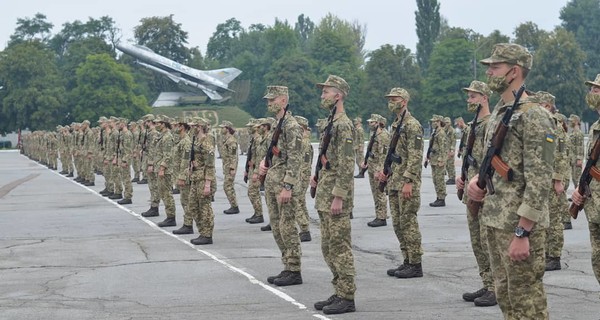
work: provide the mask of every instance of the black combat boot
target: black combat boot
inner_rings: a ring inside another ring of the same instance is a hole
[[[115,195],[115,193],[110,191],[108,191],[109,192],[102,195],[105,197],[109,197],[110,199],[110,197]]]
[[[122,199],[123,197],[121,193],[114,193],[107,198],[115,200],[118,199]]]
[[[159,211],[158,207],[150,207],[150,209],[145,212],[144,212],[140,215],[143,217],[152,217],[159,216]]]
[[[445,201],[445,199],[436,199],[435,201],[429,204],[432,207],[442,207],[446,206]]]
[[[354,178],[364,178],[364,174],[360,174],[360,173],[356,175],[355,174]]]
[[[386,226],[387,224],[387,223],[386,219],[381,219],[375,218],[374,220],[367,223],[368,226],[371,227],[377,227]]]
[[[132,202],[131,198],[125,198],[116,202],[119,204],[122,205],[128,204],[132,204]]]
[[[198,238],[192,239],[190,241],[192,244],[197,245],[201,245],[212,244],[213,242],[212,237],[205,237],[200,235]]]
[[[91,181],[86,181],[84,184],[84,186],[95,186],[95,183]]]
[[[83,180],[83,178],[79,176],[75,178],[74,181],[78,182],[82,182]]]
[[[341,298],[334,294],[327,299],[322,301],[319,301],[314,304],[314,308],[317,310],[322,310],[324,307],[332,304],[339,299],[341,299]]]
[[[270,224],[267,225],[260,228],[261,231],[271,231],[272,229]]]
[[[172,188],[172,194],[180,194],[180,190],[178,188],[174,188],[173,190]]]
[[[301,273],[300,271],[288,271],[288,272],[285,276],[274,279],[273,285],[274,284],[277,286],[285,286],[298,285],[303,283]]]
[[[99,194],[104,196],[105,195],[111,192],[109,192],[106,188],[104,189],[100,191],[99,190]]]
[[[138,181],[137,184],[147,184],[148,182],[146,178],[143,179]]]
[[[287,275],[287,274],[292,271],[284,270],[277,275],[273,276],[271,276],[267,277],[267,282],[271,284],[273,284],[275,279],[283,277]]]
[[[474,302],[475,306],[484,307],[497,305],[497,302],[495,293],[496,292],[487,290],[484,295],[475,299]]]
[[[331,304],[323,307],[322,311],[326,314],[339,314],[351,312],[355,312],[355,303],[353,299],[351,300],[346,299],[342,298],[340,298],[336,300]]]
[[[73,173],[71,172],[65,177],[74,177]]]
[[[574,227],[572,227],[572,223],[570,222],[567,222],[563,223],[563,230],[570,230]]]
[[[389,269],[387,271],[387,275],[392,277],[395,276],[395,272],[398,271],[402,270],[407,267],[409,263],[408,260],[409,259],[405,259],[402,264],[398,267],[397,268]]]
[[[246,219],[246,222],[252,224],[263,223],[264,221],[264,217],[261,215],[259,216],[255,214],[251,217]]]
[[[67,172],[68,171],[63,170],[58,173],[62,175],[67,174]]]
[[[224,214],[238,214],[240,212],[238,207],[236,206],[234,207],[230,207],[230,208],[223,211]]]
[[[474,302],[475,299],[480,297],[482,296],[488,291],[487,288],[483,288],[473,292],[468,292],[463,294],[462,296],[463,300],[467,301],[468,302]]]
[[[139,178],[135,177],[130,181],[133,183],[135,183],[139,181]]]
[[[455,179],[453,179],[449,178],[445,183],[447,185],[455,185]]]
[[[176,221],[175,217],[169,218],[167,217],[166,219],[161,222],[160,221],[157,225],[160,227],[169,227],[176,226]]]
[[[299,233],[300,241],[303,242],[308,242],[312,240],[312,238],[310,232],[311,231],[304,231]]]
[[[184,225],[180,228],[171,232],[174,234],[193,234],[193,226],[190,226]]]
[[[394,274],[395,277],[400,278],[409,278],[422,277],[423,275],[422,266],[421,262],[416,264],[408,264],[404,269],[396,271]]]
[[[561,268],[560,257],[547,257],[546,260],[545,271],[550,271],[561,270]]]

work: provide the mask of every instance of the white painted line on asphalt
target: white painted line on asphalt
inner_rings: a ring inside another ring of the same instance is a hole
[[[67,177],[60,174],[54,170],[50,170],[50,172],[83,188],[120,209],[124,211],[147,224],[153,229],[173,238],[181,242],[224,266],[228,269],[241,275],[247,278],[250,283],[257,285],[270,292],[280,298],[292,304],[302,310],[306,310],[307,307],[282,291],[275,288],[255,278],[255,277],[239,268],[234,266],[211,253],[205,250],[200,249],[185,239],[173,234],[162,228],[157,226],[153,221],[149,220],[137,213],[124,206],[117,203],[108,198],[104,197],[94,190],[86,186],[80,184]],[[332,320],[320,314],[314,313],[312,316],[319,319],[326,320]],[[32,161],[41,167],[46,169],[48,168],[26,157],[28,160]]]

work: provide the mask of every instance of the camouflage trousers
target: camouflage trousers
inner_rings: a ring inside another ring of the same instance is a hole
[[[113,166],[113,171],[114,169],[116,178],[115,180],[115,194],[121,194],[124,190],[124,195],[123,195],[125,199],[131,199],[133,190],[131,180],[131,174],[129,164],[124,167],[120,163],[119,166]]]
[[[375,208],[375,215],[377,219],[387,220],[388,216],[388,210],[387,197],[385,192],[381,192],[378,187],[380,182],[374,177],[374,173],[369,169],[368,175]]]
[[[112,168],[113,166],[110,160],[107,161],[109,162],[105,164],[103,160],[103,170],[102,168],[104,179],[105,177],[105,189],[114,194],[115,188],[111,175],[113,170]]]
[[[248,197],[251,203],[254,210],[254,214],[257,216],[263,216],[263,211],[262,204],[260,192],[260,186],[261,184],[260,179],[253,181],[251,175],[248,178]]]
[[[446,169],[445,166],[440,166],[432,164],[431,163],[432,177],[433,181],[437,199],[445,199],[445,198],[447,194],[446,190],[445,177],[445,173]]]
[[[600,224],[588,221],[589,232],[590,234],[590,239],[592,250],[591,258],[592,268],[594,272],[596,279],[600,284]]]
[[[298,196],[291,199],[295,201],[294,207],[296,214],[296,221],[299,227],[301,232],[309,232],[309,226],[310,220],[308,211],[306,203],[306,192],[309,183],[308,179],[302,178],[297,187]]]
[[[351,239],[351,226],[349,213],[344,213],[334,216],[330,212],[318,211],[320,220],[321,238],[321,249],[325,261],[333,275],[332,283],[334,287],[336,295],[346,299],[354,299],[354,295],[356,290],[355,281],[356,272],[355,271]]]
[[[157,176],[158,188],[160,200],[162,200],[164,204],[167,218],[176,218],[175,204],[172,192],[173,187],[172,180],[172,174],[166,174],[166,172],[163,176],[159,176],[155,173]]]
[[[159,191],[158,178],[157,173],[154,172],[148,173],[147,170],[145,174],[148,181],[148,186],[150,193],[150,197],[151,207],[158,207],[160,203],[160,196]]]
[[[404,260],[408,260],[410,264],[416,264],[421,263],[421,258],[423,254],[421,243],[422,238],[419,227],[417,217],[417,213],[420,207],[420,195],[418,191],[413,190],[413,195],[411,199],[404,199],[401,192],[392,189],[389,193],[390,212],[392,217],[394,231],[397,237]]]
[[[92,154],[89,154],[85,156],[85,157],[83,165],[84,177],[86,180],[91,182],[95,182],[95,176],[94,172],[93,161],[94,159]]]
[[[230,170],[224,170],[224,177],[223,188],[231,207],[236,207],[238,206],[236,197],[236,193],[234,188],[234,184],[235,174],[232,176],[229,171]]]
[[[530,250],[530,255],[526,260],[517,262],[511,260],[508,254],[510,244],[514,237],[514,232],[486,226],[486,234],[490,256],[492,272],[496,287],[496,295],[498,303],[505,319],[510,320],[539,320],[548,319],[547,302],[543,284],[543,279],[545,267],[544,246],[546,239],[546,231],[534,229],[529,238]]]
[[[133,177],[138,179],[139,181],[140,177],[141,165],[140,158],[136,156],[135,155],[132,159],[133,176]]]
[[[446,171],[447,175],[451,180],[455,180],[456,176],[455,167],[455,159],[453,155],[452,157],[447,159],[446,164]]]
[[[481,277],[484,287],[491,291],[495,291],[495,287],[490,265],[489,254],[485,232],[486,228],[482,225],[479,222],[478,216],[471,214],[467,206],[467,219],[472,249],[475,256],[478,267],[480,277]]]
[[[571,180],[574,186],[576,186],[579,184],[579,180],[582,173],[582,168],[574,165],[572,165],[571,168]]]
[[[546,229],[547,234],[546,237],[546,252],[548,257],[561,257],[561,253],[564,245],[564,233],[563,218],[566,212],[568,212],[568,204],[566,194],[557,195],[553,188],[550,192],[549,214],[550,222],[549,220],[550,225],[548,229]]]
[[[183,220],[183,224],[187,226],[192,226],[193,222],[193,217],[189,209],[189,202],[190,196],[191,184],[186,182],[183,187],[178,185],[178,189],[180,190],[180,200],[184,213]]]
[[[70,151],[67,151],[65,154],[65,161],[63,164],[63,168],[69,173],[73,173],[74,169],[73,161],[72,156]]]
[[[357,165],[360,171],[361,165],[364,161],[364,145],[361,141],[361,143],[358,148],[355,149],[355,160]]]
[[[205,180],[199,180],[197,181],[193,181],[191,185],[188,204],[188,210],[195,221],[199,234],[205,237],[212,237],[214,228],[214,214],[211,203],[211,200],[216,190],[216,180],[211,180],[211,193],[207,197],[203,193]]]
[[[292,194],[292,200],[284,204],[278,202],[277,199],[281,190],[280,184],[275,182],[267,176],[267,181],[265,181],[265,200],[267,205],[273,236],[278,247],[282,255],[282,262],[284,266],[284,270],[295,271],[293,272],[301,271],[301,250],[298,232],[296,225],[296,215],[297,209],[295,206],[298,201],[294,199],[302,195]]]

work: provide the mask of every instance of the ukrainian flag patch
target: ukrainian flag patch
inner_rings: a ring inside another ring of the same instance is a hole
[[[547,134],[546,137],[546,141],[552,143],[554,142],[555,136],[551,134]]]
[[[352,143],[353,141],[353,139],[347,138],[346,141],[346,143]]]

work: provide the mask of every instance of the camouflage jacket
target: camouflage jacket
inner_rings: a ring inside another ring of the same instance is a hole
[[[475,161],[469,167],[467,174],[467,179],[465,182],[465,188],[469,180],[479,173],[481,163],[485,156],[487,149],[485,141],[485,135],[487,126],[489,121],[490,115],[485,116],[485,117],[477,119],[477,123],[475,129],[475,139],[471,155]],[[463,131],[463,135],[465,140],[463,148],[463,152],[461,156],[463,161],[467,161],[466,156],[468,137],[469,133],[470,135],[472,121],[468,125]],[[467,193],[465,191],[463,198],[463,203],[467,203],[468,199]]]
[[[220,150],[220,154],[222,158],[223,164],[223,171],[229,174],[229,170],[234,169],[232,170],[237,170],[238,162],[238,143],[237,139],[234,135],[228,134],[226,135],[222,135],[222,146]]]
[[[200,139],[196,138],[194,142],[194,160],[192,165],[193,167],[191,174],[191,181],[195,182],[204,180],[215,181],[215,140],[210,134]],[[187,160],[182,160],[182,165],[187,165]],[[190,142],[190,148],[191,146],[191,140]]]
[[[355,126],[355,135],[354,139],[355,143],[355,150],[359,150],[360,148],[364,147],[364,130],[361,124],[360,126]]]
[[[549,217],[548,200],[553,170],[555,143],[556,136],[554,122],[548,112],[538,104],[533,102],[528,98],[523,98],[520,105],[510,120],[508,132],[503,142],[503,147],[500,153],[500,157],[513,171],[513,181],[505,181],[496,171],[492,178],[495,189],[495,195],[487,194],[484,199],[484,203],[480,216],[480,221],[484,225],[508,231],[513,231],[522,216],[537,223],[534,228],[547,228],[549,224]],[[512,106],[512,101],[507,102],[499,101],[490,117],[485,138],[486,143],[491,140],[498,124],[501,120],[508,107]]]
[[[568,134],[568,140],[570,165],[573,166],[575,165],[577,160],[584,160],[584,137],[582,132],[580,128],[575,128]]]
[[[302,129],[293,116],[289,112],[284,115],[282,130],[277,145],[280,154],[275,154],[272,159],[272,164],[267,173],[265,183],[281,184],[286,183],[293,185],[298,185],[303,157],[303,138]],[[270,138],[268,142],[270,145]]]
[[[190,160],[190,156],[192,143],[192,139],[188,133],[182,138],[180,139],[179,143],[175,146],[174,151],[173,161],[174,165],[174,172],[173,174],[177,176],[177,179],[185,181],[189,176]]]
[[[157,146],[158,141],[159,141],[163,135],[154,128],[153,128],[149,130],[148,129],[146,145],[146,149],[144,152],[144,158],[148,166],[153,166],[153,170],[155,165],[155,160],[157,156],[158,151]]]
[[[170,130],[165,130],[158,139],[155,140],[156,144],[154,146],[156,150],[154,161],[154,169],[157,173],[161,167],[164,167],[165,174],[173,174],[173,165],[172,152],[174,144],[173,143],[173,137]]]
[[[590,222],[600,224],[600,181],[593,179],[590,183],[590,189],[592,194],[591,198],[588,198],[585,203],[584,208],[588,221]],[[587,149],[588,151],[588,159],[591,152],[595,142],[600,136],[600,119],[590,126],[589,133],[590,140],[589,138]],[[596,163],[596,167],[600,169],[600,161]]]
[[[374,173],[383,171],[383,168],[389,145],[390,141],[390,134],[385,128],[381,128],[380,132],[376,133],[370,156],[368,155],[369,159],[368,162],[368,168],[369,172]]]
[[[388,190],[401,190],[405,182],[410,179],[413,184],[413,192],[419,192],[421,183],[423,144],[423,129],[417,119],[407,112],[404,118],[403,127],[401,131],[399,139],[395,149],[393,153],[401,159],[400,163],[396,162],[392,162],[392,175],[387,185]],[[398,118],[392,125],[392,132],[394,132],[398,124]]]
[[[553,180],[562,181],[567,185],[569,180],[570,174],[570,168],[568,156],[567,151],[567,134],[564,130],[561,123],[560,124],[560,119],[553,116],[553,120],[555,121],[556,133],[556,144],[554,156],[554,171],[552,177]]]
[[[265,157],[270,139],[268,133],[264,135],[260,134],[256,134],[254,140],[253,148],[252,153],[253,151],[252,161],[254,165],[254,170],[251,169],[249,173],[250,178],[254,173],[258,174],[258,170],[259,164]]]
[[[133,139],[133,135],[128,129],[127,131],[123,130],[122,132],[121,130],[121,145],[119,151],[119,160],[122,164],[123,163],[131,164],[134,143]]]
[[[446,125],[448,126],[444,127],[446,136],[445,138],[446,146],[446,154],[450,152],[455,152],[456,144],[456,135],[455,131],[453,127]]]
[[[430,138],[430,144],[432,144],[430,156],[430,164],[437,166],[445,166],[447,158],[447,138],[446,129],[441,127],[436,128]]]
[[[314,151],[309,137],[304,137],[302,143],[302,153],[303,157],[301,173],[300,178],[303,182],[309,182],[312,170],[312,164],[314,153]]]

